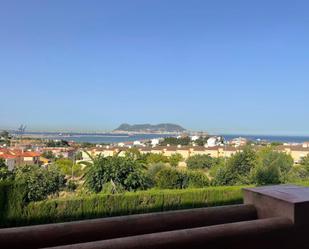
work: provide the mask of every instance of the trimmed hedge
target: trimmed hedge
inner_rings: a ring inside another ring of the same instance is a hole
[[[9,219],[18,219],[23,209],[24,201],[23,203],[24,193],[24,189],[23,187],[19,185],[19,186],[14,185],[12,182],[0,182],[0,226],[4,224],[5,224],[6,220]]]
[[[73,198],[62,198],[42,201],[40,202],[33,202],[24,207],[20,210],[19,215],[9,215],[2,224],[2,226],[15,226],[37,224],[60,222],[105,217],[143,213],[191,208],[237,204],[242,203],[242,193],[241,189],[245,186],[234,186],[232,187],[211,187],[200,189],[168,190],[154,190],[135,192],[128,192],[123,194],[109,195],[97,194],[83,197]]]

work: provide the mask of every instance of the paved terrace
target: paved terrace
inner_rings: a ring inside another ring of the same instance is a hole
[[[181,249],[207,248],[226,249],[259,248],[268,249],[280,248],[285,249],[308,248],[307,234],[309,230],[309,188],[287,185],[244,189],[244,204],[220,207],[195,209],[136,215],[53,224],[14,228],[0,229],[0,242],[1,248],[28,248],[81,249]]]

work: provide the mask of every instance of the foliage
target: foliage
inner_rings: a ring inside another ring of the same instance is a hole
[[[185,188],[185,178],[184,174],[180,171],[176,169],[167,167],[169,168],[165,168],[158,172],[156,182],[157,187],[163,189],[180,189]]]
[[[186,162],[189,169],[209,169],[212,167],[217,163],[218,159],[212,157],[208,155],[202,155],[198,154],[189,157]]]
[[[309,154],[307,155],[301,159],[300,164],[293,166],[293,167],[289,173],[289,180],[291,181],[295,181],[300,180],[309,179]]]
[[[69,145],[68,141],[64,140],[59,140],[61,141],[55,140],[49,140],[46,142],[46,146],[49,147],[69,147]]]
[[[172,154],[169,158],[169,161],[170,165],[174,167],[178,166],[179,162],[183,161],[184,159],[182,155],[178,153],[176,153]]]
[[[204,173],[196,171],[191,171],[189,170],[185,171],[181,171],[174,168],[168,167],[166,167],[157,173],[156,181],[156,185],[158,188],[165,189],[182,189],[190,187],[204,187],[209,185],[209,181],[207,176]]]
[[[281,152],[276,151],[271,148],[266,148],[259,151],[258,156],[258,165],[253,173],[253,182],[259,185],[275,184],[282,183],[286,182],[289,176],[289,174],[294,164],[293,159],[291,156]]]
[[[88,142],[83,142],[80,144],[81,148],[88,148],[95,147],[95,144]]]
[[[11,142],[11,138],[12,138],[9,132],[5,130],[4,130],[0,132],[0,143],[5,144],[8,146],[10,146]]]
[[[195,139],[194,143],[199,146],[205,146],[203,145],[207,144],[207,140],[211,137],[207,136],[200,136],[196,141]]]
[[[242,152],[238,152],[228,159],[227,158],[226,164],[217,171],[213,183],[216,185],[229,185],[248,184],[251,182],[250,177],[251,171],[256,167],[257,163],[257,159],[256,152],[250,147],[245,147]]]
[[[80,151],[76,152],[75,156],[75,160],[82,160],[83,158],[82,153],[83,152]]]
[[[78,183],[77,182],[73,180],[69,180],[67,183],[67,188],[69,192],[73,192],[77,189],[78,185]]]
[[[13,177],[13,172],[9,171],[4,159],[0,158],[0,181],[12,179]]]
[[[85,185],[92,191],[97,193],[102,191],[104,185],[112,180],[115,184],[119,184],[126,190],[131,190],[144,189],[146,186],[146,177],[144,171],[144,165],[129,157],[112,156],[106,157],[100,155],[94,158],[93,157],[93,162],[87,166],[85,175],[84,177],[85,181]]]
[[[273,141],[275,142],[271,142],[271,146],[273,147],[283,145],[283,143],[281,142],[277,142]]]
[[[168,167],[167,166],[167,165],[163,163],[157,163],[153,164],[150,164],[146,172],[146,178],[148,182],[148,186],[150,187],[154,187],[156,185],[157,177],[158,173],[162,170]]]
[[[47,159],[54,159],[55,157],[55,156],[52,151],[44,151],[41,156]]]
[[[79,197],[54,199],[31,203],[19,211],[19,215],[14,217],[5,225],[24,225],[66,221],[105,217],[143,213],[191,208],[215,206],[234,204],[238,204],[242,203],[242,194],[241,189],[245,186],[235,187],[211,187],[199,189],[171,190],[153,190],[133,192],[128,192],[117,194],[95,194]]]
[[[77,177],[81,176],[83,172],[82,171],[82,165],[78,164],[73,164],[73,162],[71,159],[65,158],[60,158],[62,159],[57,159],[55,162],[55,164],[61,172],[63,174],[68,176]]]
[[[147,157],[151,154],[142,154],[139,150],[138,148],[131,148],[127,150],[126,149],[125,156],[126,157],[128,157],[139,162],[140,163],[146,164],[147,162]]]
[[[191,141],[190,137],[186,136],[187,137],[182,137],[178,138],[174,137],[168,137],[163,139],[160,143],[161,146],[172,145],[181,145],[185,146],[190,144],[191,142]]]
[[[187,180],[186,186],[189,188],[202,188],[210,185],[208,184],[210,183],[208,178],[205,174],[205,173],[197,171],[187,171],[186,174],[186,182]]]
[[[51,167],[47,169],[40,167],[36,165],[29,166],[28,165],[17,168],[15,179],[18,184],[25,186],[25,190],[26,192],[24,197],[24,201],[26,202],[43,200],[49,195],[57,193],[60,189],[64,186],[65,182],[64,176],[55,167]]]
[[[169,162],[169,158],[166,156],[165,156],[161,153],[147,153],[146,156],[146,162],[147,164],[162,163],[167,163]]]

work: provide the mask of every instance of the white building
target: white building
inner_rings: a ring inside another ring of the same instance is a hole
[[[207,147],[214,147],[218,145],[218,141],[217,137],[210,137],[207,141]]]
[[[160,139],[158,138],[153,138],[155,139],[151,139],[151,146],[154,147],[158,145],[159,145],[160,141]]]

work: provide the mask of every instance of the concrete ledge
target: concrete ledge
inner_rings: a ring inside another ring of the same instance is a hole
[[[53,224],[42,225],[23,227],[0,229],[0,247],[13,249],[18,248],[29,248],[37,248],[71,244],[130,236],[182,229],[197,227],[207,226],[240,221],[252,220],[257,218],[256,209],[251,205],[233,205],[229,206],[191,209],[158,213],[154,213],[105,218]]]
[[[270,186],[244,189],[244,203],[253,205],[256,207],[259,220],[260,219],[274,217],[284,217],[290,219],[295,225],[300,226],[305,225],[309,225],[309,188],[292,185],[277,185],[275,186]]]
[[[248,221],[190,229],[158,233],[136,236],[79,244],[49,248],[50,249],[125,249],[210,249],[243,249],[247,248],[254,249],[262,249],[260,248],[271,249],[277,248],[284,249],[295,249],[289,242],[289,235],[293,229],[293,224],[289,219],[283,218],[271,218],[260,220]],[[279,241],[284,243],[278,247]]]

